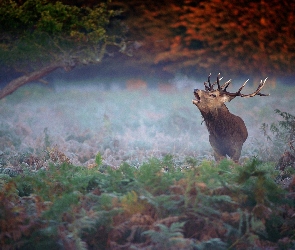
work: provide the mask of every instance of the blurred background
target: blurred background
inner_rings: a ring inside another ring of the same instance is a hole
[[[269,124],[281,118],[273,113],[275,109],[292,113],[294,109],[295,59],[295,5],[294,1],[276,0],[271,1],[255,0],[248,1],[228,0],[195,1],[191,0],[115,0],[111,2],[78,0],[74,1],[28,0],[13,1],[3,0],[0,4],[0,82],[1,86],[0,93],[0,150],[2,165],[17,165],[24,160],[22,155],[39,155],[50,148],[57,147],[76,164],[90,164],[99,150],[102,154],[107,165],[117,166],[126,160],[136,165],[150,157],[161,157],[166,154],[176,155],[180,159],[190,157],[212,159],[207,130],[198,109],[191,104],[193,88],[203,88],[203,83],[211,72],[213,80],[219,72],[224,80],[233,79],[229,92],[234,92],[249,78],[245,93],[253,92],[261,79],[269,77],[262,93],[271,93],[271,97],[237,98],[227,105],[231,112],[242,117],[250,131],[241,156],[245,158],[257,155],[267,160],[277,160],[285,149],[279,145],[274,150],[261,129],[262,124]],[[13,95],[6,95],[12,89]]]
[[[240,77],[250,78],[249,83],[258,84],[261,78],[269,77],[269,85],[275,86],[277,82],[287,84],[294,84],[295,46],[295,2],[283,0],[266,1],[262,0],[240,1],[214,0],[208,1],[180,0],[150,0],[146,1],[138,0],[115,0],[107,4],[107,8],[117,12],[106,26],[107,34],[119,36],[124,45],[121,44],[120,50],[113,46],[107,48],[101,63],[95,64],[87,62],[78,64],[69,73],[59,69],[45,78],[49,83],[56,78],[67,80],[85,80],[97,77],[111,81],[115,78],[121,78],[123,84],[128,84],[133,86],[146,84],[151,85],[166,84],[176,76],[183,75],[190,77],[199,77],[203,78],[211,72],[229,76],[229,78]],[[2,86],[24,72],[29,72],[41,65],[40,58],[32,60],[28,57],[22,58],[25,50],[23,46],[20,50],[16,50],[18,63],[11,67],[3,55],[0,64],[1,72],[0,81]],[[92,8],[103,1],[85,0],[76,0],[72,1],[62,0],[63,4],[81,8]],[[28,13],[34,10],[36,1],[15,1],[20,5],[26,3],[27,7],[22,10]],[[54,45],[47,44],[46,50],[47,54],[52,53]],[[9,57],[15,59],[14,50],[10,49]],[[9,27],[2,26],[2,34],[6,32]],[[2,42],[8,37],[2,36]],[[26,62],[21,66],[20,60]],[[54,4],[57,1],[46,1]],[[59,19],[52,14],[51,18]],[[15,35],[17,29],[13,26]],[[42,61],[46,58],[43,54]]]

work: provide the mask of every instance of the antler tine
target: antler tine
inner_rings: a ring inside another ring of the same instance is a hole
[[[241,91],[245,86],[249,80],[250,79],[247,79],[240,88],[240,89],[236,92],[240,94]]]
[[[246,97],[246,95],[240,93],[241,91],[245,86],[249,80],[248,78],[239,89],[238,91],[234,93],[227,92],[226,91],[227,95],[235,97],[236,96],[241,96]],[[227,87],[229,84],[228,82]]]
[[[254,93],[248,94],[241,94],[241,90],[244,88],[247,83],[249,79],[246,81],[244,83],[236,93],[231,93],[227,92],[226,91],[227,95],[234,97],[236,96],[247,97],[253,97],[257,95],[262,96],[269,96],[269,94],[264,94],[260,93],[261,90],[264,86],[267,79],[267,77],[263,82],[262,79],[259,85],[256,90],[256,91],[252,92]]]
[[[253,97],[257,95],[262,96],[268,96],[271,94],[264,94],[260,93],[261,90],[264,86],[267,79],[266,77],[264,81],[261,80],[259,85],[256,90],[257,91],[255,91],[251,94],[243,95],[245,94],[240,94],[241,97]]]
[[[218,86],[218,90],[221,90],[219,79],[220,80],[219,78],[220,74],[219,72],[217,76],[217,81],[216,81]],[[221,79],[222,79],[222,78],[221,77]]]
[[[205,90],[208,91],[211,89],[207,86],[207,82],[204,82]]]
[[[212,86],[210,80],[211,72],[208,77],[208,81],[206,82],[204,82],[205,90],[207,91],[211,91],[212,90]],[[207,86],[208,83],[209,86]]]
[[[262,85],[262,88],[261,86],[260,91],[263,87],[268,77],[267,76],[263,82],[262,84],[262,79],[260,85]],[[270,94],[263,94],[259,92],[258,91],[257,95],[262,96],[270,96]]]
[[[210,80],[211,74],[211,72],[208,77],[209,90],[211,91],[212,89],[212,85]]]
[[[217,77],[217,79],[212,85],[211,91],[212,90],[214,90],[214,87],[217,83],[218,87],[218,90],[221,90],[220,83],[220,82],[223,78],[224,77],[219,78],[220,74],[220,72]]]
[[[229,80],[222,85],[221,88],[223,91],[226,91],[227,88],[231,82],[231,79]]]
[[[210,91],[210,87],[207,86],[208,82],[204,82],[205,89],[206,91]]]

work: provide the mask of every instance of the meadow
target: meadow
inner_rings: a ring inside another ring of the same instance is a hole
[[[36,84],[26,85],[0,102],[0,197],[3,202],[0,208],[0,245],[5,249],[190,249],[295,249],[294,186],[286,190],[274,181],[279,174],[275,167],[280,157],[289,146],[282,138],[275,137],[270,125],[283,119],[273,110],[277,109],[294,115],[295,97],[295,87],[280,85],[275,88],[265,87],[263,93],[270,93],[270,97],[236,98],[227,105],[231,112],[243,118],[248,129],[249,136],[243,147],[240,164],[235,164],[229,158],[217,164],[213,158],[206,128],[199,111],[191,102],[193,98],[193,88],[203,88],[202,82],[175,83],[172,88],[160,90],[156,88],[126,89],[119,83],[113,83],[108,89],[95,82],[70,84],[58,82],[50,86]],[[233,92],[239,88],[243,81],[235,81],[229,91]],[[256,88],[248,86],[243,92],[249,93]]]
[[[26,86],[0,102],[0,124],[1,134],[0,149],[3,155],[28,154],[34,154],[38,155],[40,150],[56,147],[61,151],[75,164],[86,166],[92,162],[95,155],[100,151],[106,164],[115,167],[126,161],[130,164],[141,163],[151,157],[161,157],[166,154],[171,154],[180,159],[189,156],[199,159],[212,159],[212,154],[208,139],[208,133],[199,111],[191,102],[194,97],[192,93],[192,88],[204,88],[201,82],[195,84],[162,92],[155,89],[148,89],[129,91],[115,84],[112,90],[104,90],[100,85],[86,84],[67,85],[66,83],[58,83],[53,87],[34,85]],[[249,136],[243,148],[242,158],[257,156],[266,160],[270,157],[273,161],[278,155],[263,154],[269,144],[261,130],[262,123],[270,124],[281,118],[274,113],[275,109],[292,113],[295,102],[294,96],[295,88],[279,86],[275,89],[265,89],[264,91],[271,93],[270,97],[236,98],[227,105],[231,112],[243,118],[249,131]],[[235,82],[229,91],[235,91],[242,82]],[[250,87],[245,89],[248,94],[255,89]],[[7,165],[6,161],[2,165]]]

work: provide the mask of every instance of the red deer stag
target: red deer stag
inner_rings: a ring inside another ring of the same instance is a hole
[[[256,91],[251,94],[242,94],[241,92],[248,80],[243,84],[237,92],[233,93],[228,92],[227,89],[232,80],[227,81],[221,87],[219,75],[217,77],[217,81],[211,85],[210,78],[211,73],[208,77],[208,82],[204,82],[205,90],[194,89],[194,93],[195,99],[191,101],[197,106],[203,117],[209,133],[209,141],[214,151],[214,155],[216,162],[227,156],[231,157],[236,162],[238,162],[241,154],[242,147],[248,136],[247,129],[244,122],[240,117],[230,113],[228,109],[224,103],[233,100],[236,96],[245,97],[253,97],[257,95],[262,96],[269,96],[260,92],[264,86],[266,79],[263,81],[261,80],[260,84],[256,90]],[[217,83],[217,88],[215,91],[214,87]]]

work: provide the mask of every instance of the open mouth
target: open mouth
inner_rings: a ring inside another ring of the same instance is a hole
[[[200,97],[198,93],[197,94],[197,90],[194,90],[194,94],[195,98],[193,101],[193,103],[199,103],[200,101]]]

